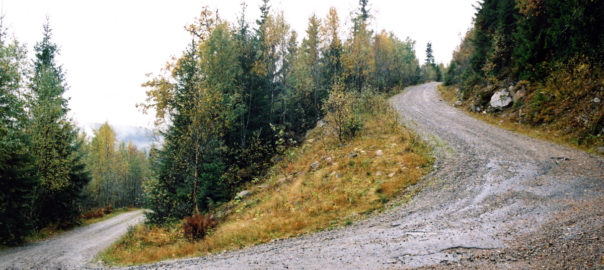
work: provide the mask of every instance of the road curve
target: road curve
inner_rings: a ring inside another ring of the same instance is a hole
[[[604,159],[582,152],[500,129],[470,117],[440,100],[435,82],[409,88],[389,101],[401,115],[405,124],[414,128],[435,147],[436,160],[434,171],[415,187],[418,193],[409,203],[394,208],[376,216],[344,228],[290,239],[276,241],[242,250],[197,258],[176,260],[132,267],[132,269],[279,269],[283,268],[306,269],[376,269],[425,266],[459,262],[467,251],[501,250],[518,239],[539,231],[548,222],[556,220],[556,216],[579,202],[590,202],[596,206],[593,227],[604,228],[601,203],[604,199]]]
[[[121,236],[127,232],[129,226],[142,222],[144,219],[143,210],[138,210],[119,215],[110,219],[87,226],[79,227],[44,241],[30,244],[22,247],[12,248],[0,251],[0,269],[80,269],[88,267],[92,259],[101,251],[105,249]]]

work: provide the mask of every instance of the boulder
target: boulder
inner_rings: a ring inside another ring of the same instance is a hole
[[[457,100],[454,104],[455,108],[456,107],[463,105],[463,103],[459,100]]]
[[[241,199],[242,199],[250,195],[251,195],[251,191],[247,190],[244,190],[236,194],[236,198]]]
[[[312,170],[313,168],[313,170],[318,168],[319,167],[319,163],[320,162],[317,161],[313,162],[310,166]]]
[[[600,103],[601,100],[597,97],[596,96],[593,100],[594,103]]]
[[[496,109],[498,109],[506,107],[512,103],[512,97],[511,99],[510,94],[506,89],[495,92],[493,95],[490,100],[490,106]]]

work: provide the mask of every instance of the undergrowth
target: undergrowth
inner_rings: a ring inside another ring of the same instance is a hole
[[[385,203],[405,193],[405,188],[416,183],[429,171],[431,162],[429,147],[411,131],[402,127],[397,120],[397,114],[388,105],[383,96],[366,95],[358,99],[359,116],[363,124],[356,136],[340,141],[338,134],[330,123],[320,125],[308,133],[304,142],[301,146],[287,150],[280,161],[272,167],[266,179],[248,187],[252,194],[247,197],[236,199],[219,207],[213,213],[222,221],[207,233],[206,237],[198,241],[189,241],[184,236],[179,222],[165,227],[142,225],[133,228],[119,241],[99,256],[106,263],[122,265],[138,264],[172,258],[195,256],[236,249],[277,239],[286,238],[347,225],[364,218],[374,212],[384,209]]]

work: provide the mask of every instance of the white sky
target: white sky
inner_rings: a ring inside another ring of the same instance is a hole
[[[145,100],[145,89],[140,86],[146,80],[145,73],[158,73],[170,57],[179,55],[191,39],[183,27],[192,22],[205,5],[218,10],[221,17],[233,23],[240,12],[240,0],[106,0],[102,1],[66,0],[0,0],[1,6],[9,32],[28,47],[28,51],[32,54],[34,44],[42,38],[42,28],[45,18],[49,16],[54,35],[54,40],[60,47],[59,64],[63,65],[70,88],[65,95],[71,98],[69,105],[76,121],[81,124],[109,121],[113,125],[126,125],[152,127],[152,116],[144,116],[134,105]],[[449,63],[452,53],[471,24],[477,0],[369,0],[373,17],[372,28],[394,32],[401,40],[408,36],[416,41],[416,51],[421,63],[424,59],[426,42],[432,41],[436,62]],[[319,17],[324,18],[331,6],[337,7],[342,26],[350,27],[350,13],[358,7],[358,0],[271,0],[272,10],[282,10],[288,23],[301,35],[305,35],[308,18],[313,12]],[[246,17],[252,25],[259,15],[260,0],[245,1],[248,5]]]

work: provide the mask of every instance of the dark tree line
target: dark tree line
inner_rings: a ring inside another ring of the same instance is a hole
[[[490,82],[501,82],[508,83],[521,80],[540,81],[544,80],[552,70],[551,67],[557,63],[566,63],[578,57],[585,58],[586,62],[601,65],[604,54],[604,42],[603,25],[604,3],[600,1],[583,0],[571,1],[555,0],[551,1],[537,0],[485,0],[480,4],[475,15],[473,28],[469,31],[453,58],[447,70],[446,84],[461,83],[462,90],[468,89],[476,85],[485,85]]]
[[[551,0],[485,0],[480,4],[475,15],[473,28],[468,32],[458,49],[454,53],[453,58],[446,72],[445,84],[459,86],[459,97],[485,109],[494,91],[502,89],[507,89],[516,96],[512,107],[514,120],[536,126],[546,127],[560,136],[569,136],[572,143],[589,146],[601,145],[604,134],[604,109],[599,102],[604,92],[604,16],[604,1],[578,0],[573,1]]]

